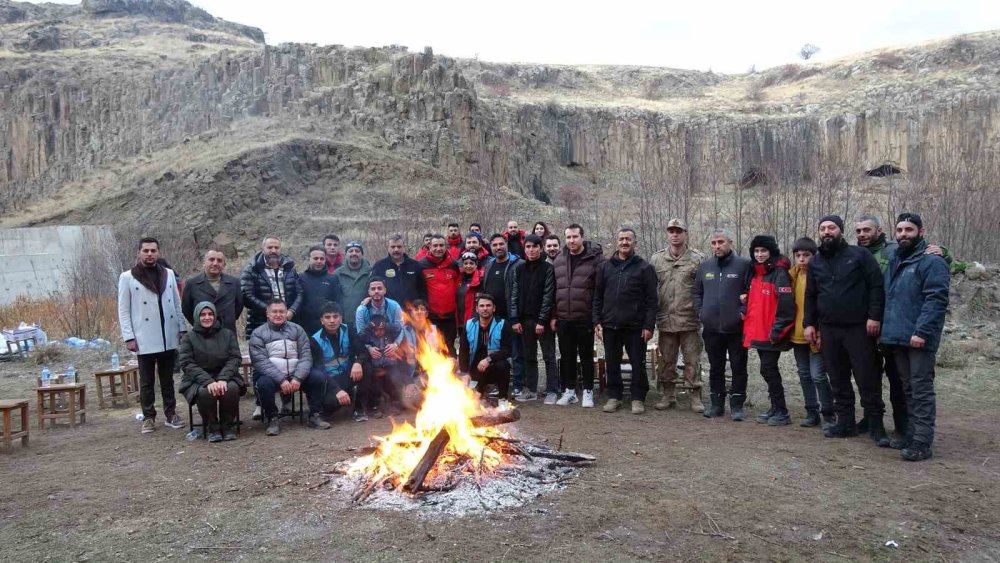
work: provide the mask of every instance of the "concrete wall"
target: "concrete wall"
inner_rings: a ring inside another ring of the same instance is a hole
[[[0,304],[8,304],[19,295],[43,297],[58,289],[63,279],[65,268],[72,264],[82,243],[92,244],[96,242],[110,243],[113,239],[110,226],[55,226],[35,228],[0,229]]]

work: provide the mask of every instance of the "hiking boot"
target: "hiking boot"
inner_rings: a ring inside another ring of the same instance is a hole
[[[843,423],[839,420],[824,430],[824,436],[828,438],[844,438],[858,436],[858,431],[857,426],[852,417],[845,417]]]
[[[901,437],[896,437],[891,439],[889,447],[896,450],[901,450],[906,449],[910,447],[912,443],[912,439],[908,436],[903,436]]]
[[[866,417],[869,421],[869,437],[876,446],[881,447],[890,447],[890,441],[885,430],[882,416],[870,415]]]
[[[256,406],[254,410],[251,418],[255,421],[258,421],[262,420],[262,407],[258,405],[259,406]]]
[[[931,458],[933,454],[930,446],[919,442],[913,442],[907,447],[902,449],[900,452],[902,459],[909,461],[923,461]]]
[[[586,408],[593,408],[594,404],[593,389],[583,389],[582,394],[581,407]]]
[[[770,418],[777,414],[777,409],[772,407],[765,412],[758,415],[757,420],[758,423],[767,424]]]
[[[355,410],[353,414],[353,420],[356,422],[363,422],[369,420],[367,413],[363,408],[359,410]]]
[[[578,399],[576,393],[574,389],[566,389],[558,400],[555,404],[559,406],[566,406],[570,404],[577,403]]]
[[[730,396],[731,419],[737,422],[745,420],[744,397],[738,394],[734,394]]]
[[[821,429],[825,432],[829,428],[835,425],[837,421],[837,416],[833,413],[823,413],[821,416],[822,421],[821,424]]]
[[[715,417],[720,417],[724,415],[724,396],[714,393],[710,393],[710,405],[703,414],[704,417],[712,418]]]
[[[558,393],[552,392],[547,393],[543,402],[546,405],[556,405],[558,400]]]
[[[666,410],[673,409],[677,407],[677,402],[675,398],[666,396],[661,396],[658,402],[653,405],[656,410]],[[700,412],[704,412],[704,409]]]
[[[527,402],[536,401],[538,397],[536,393],[531,391],[520,391],[522,392],[514,396],[514,399],[518,402]]]
[[[602,408],[603,412],[612,413],[618,410],[620,407],[621,400],[617,399],[612,399],[607,400],[606,404]]]
[[[644,401],[634,400],[631,403],[631,414],[641,414],[645,413]]]
[[[186,424],[180,417],[179,415],[174,414],[174,415],[166,417],[164,422],[165,426],[170,428],[177,429],[183,428]]]
[[[806,413],[806,417],[800,421],[799,426],[802,427],[814,427],[820,425],[821,423],[820,415],[818,411],[813,409],[807,409]]]
[[[308,419],[307,424],[310,428],[319,429],[327,429],[332,428],[330,424],[322,419],[320,413],[312,413]]]
[[[790,424],[790,415],[786,409],[775,409],[774,413],[767,421],[767,426],[781,426]]]
[[[208,436],[208,441],[211,443],[215,443],[223,441],[223,434],[219,431],[211,431]]]
[[[141,427],[141,434],[151,433],[155,431],[155,418],[147,418],[143,420]]]
[[[265,432],[266,436],[276,436],[280,434],[279,418],[275,417],[275,418],[268,420],[267,426]]]
[[[702,413],[705,411],[705,407],[702,401],[700,388],[691,390],[689,394],[690,400],[690,406],[692,411],[696,413]]]

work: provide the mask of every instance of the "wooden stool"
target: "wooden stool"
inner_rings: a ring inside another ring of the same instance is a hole
[[[54,385],[47,387],[40,387],[36,388],[37,394],[38,425],[40,429],[44,429],[44,420],[51,420],[53,425],[57,419],[68,418],[71,428],[77,425],[76,418],[79,414],[79,424],[85,423],[85,411],[86,385],[81,383],[76,384]],[[68,396],[66,409],[57,409],[56,402],[57,397],[64,393]]]
[[[94,372],[96,388],[100,409],[108,408],[105,402],[104,383],[107,383],[109,392],[107,396],[108,401],[113,408],[120,401],[124,407],[128,405],[129,399],[133,398],[138,399],[139,394],[138,375],[137,367],[126,366],[115,369]],[[116,389],[120,385],[120,391]]]
[[[2,413],[3,428],[2,431],[2,451],[5,453],[9,452],[13,440],[20,438],[22,447],[26,447],[29,441],[28,404],[28,400],[0,400],[0,413]],[[12,427],[12,422],[13,418],[12,411],[16,409],[20,409],[20,429],[15,432]]]
[[[244,383],[248,391],[247,395],[252,394],[256,394],[256,392],[253,381],[251,381],[251,368],[252,364],[249,356],[242,356],[241,365],[241,371]]]

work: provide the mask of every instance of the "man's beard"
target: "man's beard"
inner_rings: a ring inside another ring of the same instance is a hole
[[[842,240],[842,236],[838,235],[838,236],[828,238],[824,237],[821,239],[821,243],[819,248],[821,252],[827,253],[827,254],[831,252],[839,246]]]
[[[909,252],[923,239],[919,236],[911,240],[912,239],[901,238],[896,241],[900,250],[904,252]]]

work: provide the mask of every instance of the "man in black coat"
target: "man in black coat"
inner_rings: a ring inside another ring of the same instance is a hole
[[[803,324],[805,340],[820,347],[830,377],[837,423],[824,429],[825,437],[850,437],[858,434],[855,418],[855,396],[851,381],[852,372],[860,394],[870,438],[878,447],[890,447],[883,423],[884,405],[881,394],[880,360],[876,344],[880,332],[884,305],[883,278],[878,262],[867,249],[847,244],[843,237],[843,220],[837,215],[827,215],[820,220],[819,229],[821,243],[818,254],[812,257],[808,270]]]
[[[621,374],[622,348],[627,352],[632,370],[630,393],[632,401],[631,412],[636,415],[645,412],[644,403],[648,389],[648,380],[645,367],[646,359],[646,344],[652,336],[658,309],[658,282],[655,270],[648,262],[635,254],[636,236],[634,229],[624,228],[617,233],[617,252],[598,267],[593,305],[593,314],[596,335],[604,341],[605,346],[609,399],[603,408],[604,412],[612,413],[618,409],[623,396],[623,384]]]
[[[555,298],[555,281],[554,268],[542,256],[542,239],[535,234],[525,236],[524,251],[526,256],[512,265],[509,310],[509,319],[516,338],[520,338],[522,343],[521,352],[526,374],[525,388],[515,398],[520,402],[537,400],[538,370],[537,348],[540,342],[546,373],[546,404],[556,404],[560,381],[555,356],[555,333],[548,327]]]
[[[308,266],[300,275],[303,297],[298,316],[296,322],[305,329],[306,333],[311,337],[322,328],[321,321],[323,307],[329,302],[341,303],[342,291],[338,277],[328,272],[327,263],[328,256],[324,247],[320,246],[314,246],[309,249],[308,260]]]
[[[388,243],[388,255],[375,263],[372,267],[371,278],[380,277],[386,279],[386,296],[400,304],[406,310],[412,301],[420,300],[427,301],[427,291],[421,265],[405,253],[405,247],[402,234],[395,234],[390,237]]]
[[[216,310],[217,319],[223,327],[236,332],[236,322],[242,313],[244,306],[239,279],[224,273],[226,262],[225,254],[218,250],[208,250],[204,255],[203,273],[194,276],[185,281],[182,293],[182,313],[190,325],[197,326],[197,320],[193,317],[196,304],[203,302],[211,302]]]

